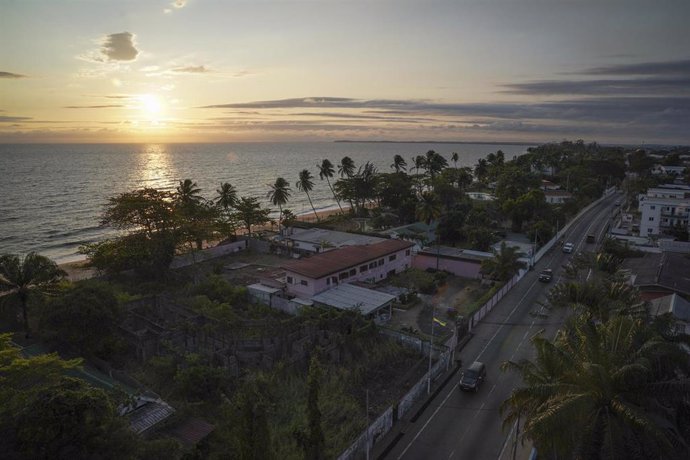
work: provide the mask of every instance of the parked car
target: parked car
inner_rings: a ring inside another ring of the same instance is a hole
[[[570,242],[563,244],[563,246],[562,251],[565,253],[572,253],[574,249],[574,244]]]
[[[538,280],[541,282],[547,282],[545,283],[551,282],[551,281],[553,277],[553,271],[550,269],[544,269],[539,275]]]
[[[596,242],[596,238],[594,234],[587,234],[586,238],[586,242],[589,243],[594,243]]]
[[[463,372],[461,378],[459,385],[460,389],[464,391],[478,391],[480,386],[486,378],[486,367],[482,362],[476,361],[470,365],[468,369]]]
[[[616,207],[621,205],[621,204],[620,200],[616,200],[614,203],[614,207],[615,205]]]

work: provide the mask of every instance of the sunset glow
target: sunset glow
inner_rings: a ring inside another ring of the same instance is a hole
[[[687,143],[690,120],[690,38],[686,30],[690,3],[682,0],[629,2],[513,0],[429,2],[358,1],[191,1],[176,3],[154,0],[135,2],[59,2],[42,0],[4,3],[0,8],[0,40],[7,44],[0,53],[0,142],[194,142],[362,139],[494,141],[543,141],[577,138],[626,143]],[[142,137],[142,122],[157,128]],[[166,127],[165,139],[159,137],[162,122]]]

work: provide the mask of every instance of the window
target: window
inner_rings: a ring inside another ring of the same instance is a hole
[[[383,266],[384,262],[384,259],[380,259],[378,262],[378,266]]]
[[[649,217],[648,221],[649,220],[650,221],[654,221],[654,217]]]
[[[651,233],[653,229],[652,228],[648,228],[647,231],[647,233]]]
[[[308,286],[308,282],[305,280],[301,280],[301,282],[300,282],[302,286]]]
[[[389,257],[389,262],[396,260],[397,256],[398,255],[394,254],[390,256]]]
[[[349,277],[348,272],[341,272],[339,275],[339,280],[341,280],[345,279]]]
[[[409,249],[407,249],[405,254],[406,256],[410,256],[411,252]]]
[[[334,276],[332,277],[331,278],[333,284],[338,284],[338,278]]]
[[[331,279],[329,276],[327,279],[327,285],[330,285],[331,283]]]
[[[651,210],[655,210],[655,206],[653,205],[651,206],[650,207]]]
[[[355,276],[357,273],[356,269],[351,269],[349,273],[350,276]]]
[[[287,278],[286,279],[288,284],[292,284],[293,282],[293,278],[291,276],[287,276]]]
[[[376,262],[373,262],[369,264],[369,269],[374,269],[376,266]]]
[[[368,271],[368,266],[365,264],[360,267],[360,273]]]

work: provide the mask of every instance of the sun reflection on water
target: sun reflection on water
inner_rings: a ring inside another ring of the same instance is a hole
[[[138,181],[141,187],[146,187],[155,188],[161,190],[168,190],[173,188],[175,175],[170,160],[170,155],[164,144],[150,144],[143,146],[139,163],[138,174]]]

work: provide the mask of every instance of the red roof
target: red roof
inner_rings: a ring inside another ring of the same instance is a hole
[[[414,243],[402,240],[390,239],[379,243],[367,245],[348,246],[312,256],[304,259],[287,263],[281,266],[285,270],[303,275],[313,279],[318,279],[328,275],[342,271],[399,251],[412,247]]]

